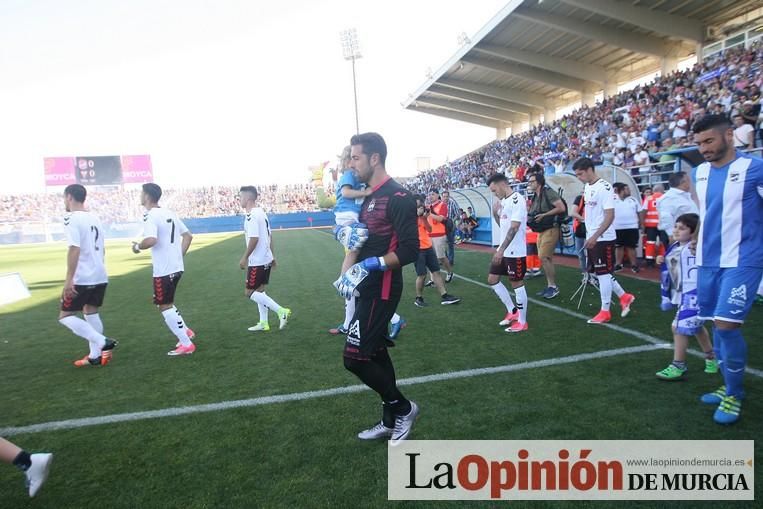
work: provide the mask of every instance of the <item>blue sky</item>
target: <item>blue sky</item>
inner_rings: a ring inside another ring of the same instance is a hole
[[[458,33],[475,34],[504,4],[504,0],[384,2],[323,1],[262,2],[238,0],[134,0],[127,2],[108,0],[4,0],[0,5],[0,134],[4,156],[2,193],[42,189],[42,157],[78,155],[152,154],[156,181],[169,188],[217,183],[307,182],[307,167],[335,157],[354,132],[351,66],[343,60],[338,32],[354,26],[359,34],[363,57],[357,64],[361,131],[374,130],[386,137],[389,148],[388,168],[393,175],[412,175],[416,156],[431,157],[434,164],[457,157],[493,139],[493,130],[403,110],[399,103],[425,80],[426,67],[436,69],[456,51]]]

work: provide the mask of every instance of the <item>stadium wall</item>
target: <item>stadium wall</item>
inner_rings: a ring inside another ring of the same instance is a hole
[[[64,240],[65,236],[62,223],[57,223],[27,222],[0,225],[0,245],[38,243]],[[296,228],[330,226],[334,225],[334,212],[316,211],[282,214],[269,215],[271,230]],[[220,217],[182,219],[193,233],[213,233],[236,232],[243,231],[243,216],[224,216]],[[112,223],[105,227],[105,238],[139,238],[142,233],[142,223],[138,222]]]

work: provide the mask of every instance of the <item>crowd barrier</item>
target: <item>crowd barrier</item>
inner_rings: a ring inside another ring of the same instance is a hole
[[[63,224],[54,222],[20,222],[0,224],[0,245],[36,243],[61,241],[65,239]],[[334,225],[334,216],[332,211],[317,211],[280,214],[274,214],[269,216],[271,230],[329,226]],[[192,233],[212,233],[239,232],[243,230],[243,215],[234,216],[182,219]],[[135,222],[115,223],[104,225],[104,234],[106,239],[121,238],[139,238],[142,234],[142,222]]]

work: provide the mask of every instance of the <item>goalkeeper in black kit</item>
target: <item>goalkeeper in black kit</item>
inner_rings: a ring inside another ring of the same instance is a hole
[[[345,231],[340,237],[358,240],[351,248],[358,249],[360,262],[350,267],[335,284],[340,294],[346,298],[354,295],[357,300],[355,312],[351,320],[344,350],[344,366],[369,387],[381,396],[383,407],[382,421],[357,435],[362,440],[389,438],[393,445],[409,436],[419,412],[417,404],[406,399],[397,387],[394,367],[387,349],[387,326],[400,300],[403,286],[402,267],[417,258],[419,247],[417,224],[416,203],[411,193],[389,177],[385,168],[387,150],[385,140],[378,133],[364,133],[351,137],[351,166],[357,173],[359,181],[365,183],[373,191],[364,199],[359,216],[360,225],[344,227],[367,229],[367,238],[362,230],[358,236],[352,231]]]

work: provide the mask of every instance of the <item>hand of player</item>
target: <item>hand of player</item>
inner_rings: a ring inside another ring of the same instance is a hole
[[[276,261],[277,260],[273,259],[270,264],[271,271],[272,269],[273,271],[276,267]]]
[[[356,288],[368,275],[369,271],[363,268],[361,263],[357,263],[353,265],[334,282],[333,285],[341,296],[346,300],[348,300],[355,296],[358,296],[359,294]]]
[[[247,268],[248,264],[248,262],[247,257],[243,257],[240,259],[239,266],[241,270],[245,270]]]
[[[542,214],[538,214],[534,217],[534,221],[536,222],[540,222],[545,216],[545,214],[541,213]]]
[[[656,264],[660,265],[665,262],[664,261],[665,259],[663,255],[658,255],[656,258]]]
[[[64,291],[64,296],[68,298],[72,298],[78,294],[78,293],[75,288],[74,285],[73,281],[67,280],[65,283],[63,293]]]
[[[372,271],[383,271],[387,269],[382,257],[371,257],[353,265],[337,280],[333,284],[339,293],[347,300],[358,295],[356,288],[368,275]]]
[[[502,263],[503,254],[503,250],[499,250],[501,249],[499,247],[494,254],[492,258],[492,262],[494,265],[498,265]]]
[[[364,245],[368,238],[368,230],[365,224],[359,223],[354,223],[347,226],[341,226],[337,225],[334,230],[335,239],[347,249],[351,251],[357,251]]]
[[[592,249],[596,246],[597,239],[596,237],[592,237],[588,239],[587,239],[584,245],[585,249]]]
[[[133,241],[132,244],[132,252],[136,254],[139,254],[140,252],[139,242]]]
[[[493,212],[497,214],[501,212],[502,210],[502,205],[500,200],[497,200],[493,202],[492,208]]]

